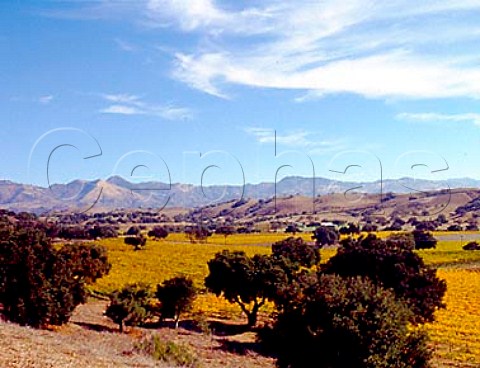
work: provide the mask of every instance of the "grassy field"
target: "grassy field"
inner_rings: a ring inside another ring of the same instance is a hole
[[[146,250],[134,251],[132,247],[124,244],[122,238],[102,240],[101,244],[107,247],[112,267],[110,274],[96,283],[93,287],[95,291],[106,294],[127,283],[143,282],[153,286],[168,278],[179,275],[189,275],[198,287],[202,288],[204,279],[208,271],[207,262],[216,253],[224,249],[245,251],[248,255],[269,253],[271,243],[286,238],[287,234],[246,234],[229,236],[226,240],[223,236],[212,236],[206,244],[192,243],[182,234],[172,234],[165,240],[158,241],[148,240]],[[438,321],[427,327],[431,332],[433,343],[436,349],[436,360],[445,366],[476,367],[480,366],[480,307],[480,252],[463,251],[458,241],[440,241],[435,250],[418,251],[426,262],[439,268],[439,276],[447,281],[448,289],[446,297],[447,309],[437,312]],[[231,305],[222,299],[207,293],[202,293],[197,300],[193,311],[201,311],[215,317],[241,317],[240,310],[235,305]],[[323,249],[321,260],[325,261],[335,253],[335,249]],[[306,240],[311,240],[309,234],[300,234]],[[384,238],[389,233],[381,233]]]

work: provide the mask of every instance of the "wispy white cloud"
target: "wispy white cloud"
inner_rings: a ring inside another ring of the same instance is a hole
[[[447,114],[432,113],[431,112],[427,113],[405,113],[397,114],[396,117],[399,121],[400,120],[415,122],[439,122],[468,123],[472,123],[476,125],[480,126],[480,114],[478,113]]]
[[[171,0],[147,0],[146,5],[147,9],[146,13],[151,25],[158,26],[178,26],[183,32],[200,31],[215,35],[232,33],[235,34],[260,34],[271,30],[271,25],[269,19],[273,17],[278,7],[269,5],[261,8],[251,7],[234,11],[230,11],[223,8],[217,4],[219,2],[212,0],[185,0],[181,1]]]
[[[144,114],[144,112],[135,107],[131,106],[121,105],[111,105],[101,110],[99,112],[111,114],[130,115],[135,115]]]
[[[100,110],[101,113],[127,115],[145,115],[161,117],[161,118],[169,120],[184,120],[189,119],[193,116],[193,112],[189,109],[184,107],[179,107],[172,105],[160,105],[148,103],[142,100],[139,96],[127,94],[104,94],[102,96],[104,100],[113,103],[108,106]]]
[[[258,142],[263,144],[276,142],[283,145],[296,147],[301,146],[307,147],[315,143],[308,138],[311,134],[311,133],[301,130],[282,135],[280,134],[276,134],[275,130],[263,128],[247,128],[246,132],[254,136]]]
[[[321,3],[301,2],[290,3],[275,7],[271,5],[258,10],[251,17],[264,24],[260,27],[265,37],[257,38],[246,33],[251,41],[245,48],[233,43],[219,42],[209,49],[202,48],[192,52],[176,53],[176,67],[173,76],[193,87],[219,97],[225,97],[225,88],[230,85],[243,85],[262,88],[275,88],[308,91],[309,99],[335,93],[352,93],[372,98],[405,98],[480,97],[480,71],[478,67],[479,53],[469,51],[463,54],[456,48],[455,54],[449,49],[449,45],[472,42],[474,35],[478,36],[480,28],[466,17],[459,21],[447,21],[443,14],[480,7],[479,1],[462,1],[453,3],[444,1],[432,2],[416,7],[401,1],[385,2],[352,0],[347,2],[327,1]],[[225,27],[220,30],[222,16],[203,25],[205,34],[213,30],[220,34],[231,33],[235,27]],[[236,12],[236,19],[240,21],[246,12]],[[182,17],[189,16],[182,12]]]
[[[52,95],[45,95],[38,98],[38,102],[45,105],[50,103],[54,100],[54,96]]]
[[[106,100],[111,102],[126,103],[137,104],[140,100],[140,96],[134,95],[130,95],[126,93],[121,93],[117,94],[102,94],[101,96]]]
[[[427,0],[414,5],[404,0],[379,1],[373,0],[280,1],[276,0],[255,1],[249,4],[217,0],[140,0],[136,1],[100,0],[76,10],[85,17],[121,17],[152,27],[161,27],[172,32],[188,33],[191,37],[174,51],[172,77],[196,89],[221,98],[228,98],[231,86],[239,85],[261,88],[291,89],[299,92],[298,102],[331,94],[352,93],[371,98],[440,98],[459,97],[480,98],[480,51],[475,43],[480,35],[478,16],[480,0]]]
[[[283,134],[279,134],[273,129],[253,127],[250,127],[245,129],[247,133],[255,137],[256,141],[261,144],[275,144],[292,148],[298,148],[306,151],[308,154],[317,155],[338,151],[346,148],[346,139],[334,139],[330,140],[322,138],[320,134],[303,130],[298,130]]]
[[[122,39],[116,38],[113,40],[120,50],[127,52],[133,52],[137,50],[137,47],[133,44]]]
[[[120,103],[128,103],[135,104],[139,102],[140,98],[140,97],[136,95],[126,94],[103,94],[102,97],[106,100],[111,102]]]

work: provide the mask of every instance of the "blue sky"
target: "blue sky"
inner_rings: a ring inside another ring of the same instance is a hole
[[[275,1],[175,0],[5,1],[0,14],[0,115],[3,158],[0,170],[1,178],[43,185],[77,179],[104,179],[117,174],[134,181],[152,180],[212,184],[271,181],[286,175],[310,176],[314,175],[342,180],[380,180],[380,161],[384,178],[414,177],[434,179],[469,177],[480,179],[480,1],[424,1],[414,6],[408,1]]]

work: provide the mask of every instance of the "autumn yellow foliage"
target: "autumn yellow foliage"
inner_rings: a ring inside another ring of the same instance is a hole
[[[241,234],[228,236],[214,235],[208,239],[206,243],[191,243],[184,234],[170,234],[166,239],[156,241],[149,239],[144,250],[134,251],[132,247],[124,244],[122,239],[108,239],[100,241],[109,251],[109,258],[112,264],[112,269],[109,275],[98,281],[94,286],[95,292],[108,293],[128,283],[137,282],[144,282],[154,287],[166,279],[174,276],[183,275],[191,277],[198,288],[203,289],[203,281],[208,272],[207,261],[224,249],[244,251],[249,255],[260,254],[268,254],[272,243],[286,238],[292,234],[272,233],[264,234]],[[446,297],[447,309],[438,311],[437,316],[438,321],[428,326],[438,359],[461,364],[480,366],[480,267],[480,252],[462,250],[458,241],[440,241],[436,249],[418,251],[426,262],[439,268],[438,275],[447,281],[448,290]],[[241,317],[241,311],[237,306],[202,290],[195,303],[193,313],[201,312],[210,316],[223,317]],[[322,263],[334,255],[336,249],[322,249]],[[311,241],[311,234],[296,234],[307,241]],[[267,313],[273,307],[267,306],[262,313]],[[389,234],[381,234],[383,238]]]

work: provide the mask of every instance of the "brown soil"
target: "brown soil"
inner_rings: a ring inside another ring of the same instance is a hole
[[[136,343],[150,334],[157,334],[164,339],[187,345],[198,358],[202,367],[225,368],[251,368],[255,367],[274,368],[274,360],[263,356],[256,352],[255,335],[251,332],[245,332],[242,325],[238,323],[218,321],[211,322],[215,327],[214,334],[201,332],[192,328],[192,324],[185,321],[177,331],[166,326],[157,328],[128,328],[125,334],[118,333],[117,326],[102,315],[106,305],[104,301],[92,301],[85,305],[78,307],[70,323],[55,330],[36,330],[2,321],[0,321],[0,368],[19,367],[36,367],[40,368],[55,367],[89,368],[100,367],[169,367],[166,363],[155,361],[150,357],[136,351],[134,347]]]

